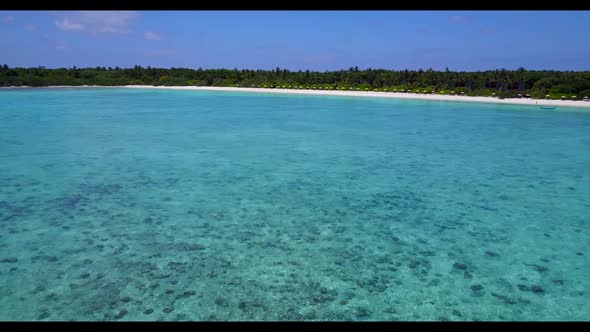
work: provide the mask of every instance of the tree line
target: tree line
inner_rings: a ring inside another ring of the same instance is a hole
[[[135,66],[131,68],[108,67],[47,69],[43,67],[25,68],[11,68],[6,64],[0,67],[0,86],[29,86],[36,87],[62,85],[75,86],[87,85],[110,86],[136,85],[175,86],[263,87],[270,88],[352,90],[397,91],[420,93],[462,94],[475,96],[522,97],[581,99],[586,96],[590,96],[590,71],[535,71],[522,68],[515,70],[502,69],[476,72],[446,71],[422,70],[400,70],[368,69],[360,70],[356,67],[352,67],[347,70],[329,71],[293,71],[279,68],[268,70],[158,68]]]

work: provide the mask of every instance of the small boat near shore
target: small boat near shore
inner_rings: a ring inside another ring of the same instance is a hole
[[[552,110],[556,109],[556,106],[540,106],[540,109],[547,110]]]

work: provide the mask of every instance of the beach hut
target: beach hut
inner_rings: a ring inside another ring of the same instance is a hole
[[[460,94],[461,96],[465,96],[463,95],[466,93],[462,92]]]
[[[563,96],[562,94],[561,99],[562,100],[566,100],[566,96]]]
[[[451,91],[450,93],[451,95],[455,95],[455,91]]]
[[[583,99],[583,101],[587,102],[590,101],[590,98],[588,96],[584,96]]]
[[[576,97],[575,95],[571,97],[573,101],[574,100],[577,99],[577,95]]]
[[[522,98],[522,94],[518,93],[520,94],[517,94],[518,99],[519,98]]]
[[[551,96],[548,94],[544,97],[547,99],[550,99]]]
[[[492,93],[491,97],[492,95],[492,97],[496,97],[496,93]]]
[[[431,94],[435,94],[435,90],[433,90],[432,89]]]
[[[525,98],[526,97],[527,98],[531,98],[531,95],[530,94],[526,94]]]

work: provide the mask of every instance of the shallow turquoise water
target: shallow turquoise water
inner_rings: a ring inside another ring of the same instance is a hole
[[[590,238],[590,112],[581,110],[544,111],[534,107],[364,98],[194,91],[99,89],[0,90],[0,320],[590,320],[590,265],[588,261]]]

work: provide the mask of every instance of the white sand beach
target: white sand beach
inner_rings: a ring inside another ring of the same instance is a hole
[[[295,89],[257,88],[235,87],[182,86],[156,86],[146,85],[108,86],[58,86],[40,87],[43,88],[124,88],[147,89],[199,90],[208,91],[231,91],[246,92],[269,93],[304,94],[319,95],[342,96],[374,97],[385,98],[410,99],[440,101],[471,102],[501,104],[524,105],[558,107],[590,108],[590,101],[572,100],[555,100],[520,98],[512,98],[500,99],[493,97],[479,97],[452,95],[424,94],[388,92],[362,91],[317,90]],[[0,87],[0,89],[9,89],[34,88],[23,86],[21,87]]]
[[[138,85],[130,85],[125,88],[143,88],[166,89],[189,90],[228,91],[268,93],[308,94],[319,95],[346,96],[371,97],[409,99],[441,101],[472,102],[486,103],[541,106],[563,107],[590,108],[590,102],[583,101],[561,100],[546,100],[540,99],[518,98],[499,99],[492,97],[481,97],[461,96],[425,94],[386,92],[364,91],[344,91],[322,90],[288,89],[262,88],[228,87],[181,86],[160,86]]]

